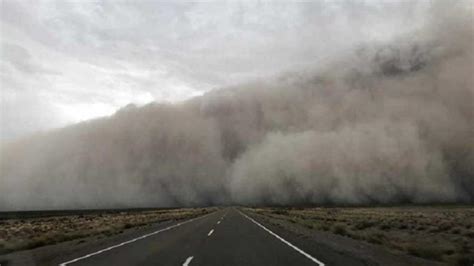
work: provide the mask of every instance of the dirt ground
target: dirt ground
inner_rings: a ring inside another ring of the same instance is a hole
[[[474,206],[469,206],[404,207],[336,208],[247,208],[246,211],[251,212],[278,220],[283,220],[312,230],[329,232],[386,247],[395,251],[427,259],[452,265],[472,265],[474,261]]]

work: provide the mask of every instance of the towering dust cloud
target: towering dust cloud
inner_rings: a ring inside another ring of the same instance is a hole
[[[288,72],[274,79],[250,82],[242,85],[213,91],[188,101],[176,104],[150,104],[143,107],[126,106],[111,117],[91,121],[22,139],[2,147],[0,171],[0,210],[29,209],[157,206],[185,206],[228,203],[249,204],[306,204],[333,203],[340,204],[462,202],[474,202],[474,131],[473,32],[472,9],[464,12],[440,12],[424,29],[393,38],[391,43],[366,44],[314,70]]]

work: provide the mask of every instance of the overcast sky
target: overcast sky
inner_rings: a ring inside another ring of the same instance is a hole
[[[143,104],[153,101],[174,102],[190,98],[210,90],[253,79],[268,77],[284,71],[306,68],[324,63],[335,54],[347,51],[361,43],[375,41],[382,42],[404,31],[409,31],[422,25],[428,2],[410,3],[411,1],[381,3],[377,1],[317,1],[313,3],[265,2],[229,2],[199,3],[140,1],[23,1],[0,0],[1,48],[0,75],[1,97],[1,140],[8,140],[40,130],[44,130],[114,113],[118,109],[130,103]]]

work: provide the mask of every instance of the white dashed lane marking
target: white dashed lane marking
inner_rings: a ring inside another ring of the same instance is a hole
[[[189,256],[191,257],[188,257],[184,263],[181,265],[185,266],[188,266],[192,260],[193,258],[193,256]]]
[[[212,229],[208,234],[209,237],[214,231],[214,229]]]

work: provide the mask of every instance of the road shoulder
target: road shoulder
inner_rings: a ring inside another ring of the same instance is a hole
[[[328,265],[338,265],[344,262],[339,260],[344,257],[357,258],[360,265],[439,265],[443,264],[411,256],[404,254],[396,253],[383,247],[331,233],[308,229],[300,225],[258,214],[251,212],[243,212],[276,233],[311,254],[321,259]]]

